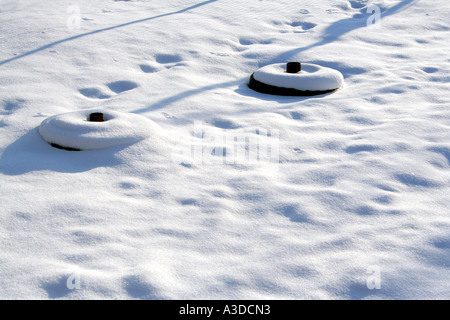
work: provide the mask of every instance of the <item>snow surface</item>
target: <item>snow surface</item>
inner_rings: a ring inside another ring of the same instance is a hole
[[[449,8],[447,0],[314,1],[268,0],[77,1],[3,0],[0,9],[0,299],[37,299],[435,299],[450,298],[450,147]],[[95,108],[144,116],[159,126],[159,138],[100,150],[72,152],[52,148],[39,136],[38,127],[47,117]],[[342,89],[332,94],[312,97],[279,97],[257,93],[246,86],[251,73],[266,65],[290,61],[311,63],[339,70],[346,79]],[[253,156],[267,145],[271,146],[270,157]]]
[[[258,69],[254,74],[254,78],[262,83],[278,87],[295,89],[302,91],[325,91],[337,89],[342,86],[344,81],[343,76],[339,71],[318,65],[306,63],[302,64],[302,70],[298,73],[286,73],[286,63],[279,63],[277,64],[271,64]]]

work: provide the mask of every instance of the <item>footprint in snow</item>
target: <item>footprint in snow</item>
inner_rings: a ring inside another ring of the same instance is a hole
[[[88,98],[97,99],[107,99],[111,97],[112,96],[102,91],[101,89],[97,88],[84,88],[79,90],[79,92],[84,96]]]
[[[351,0],[353,1],[349,1],[350,6],[354,9],[359,9],[363,8],[368,5],[369,0]]]
[[[248,37],[250,38],[240,38],[239,40],[239,44],[243,46],[248,46],[260,44],[263,45],[268,45],[273,43],[273,41],[269,39],[262,39],[254,38]]]
[[[7,100],[1,103],[0,108],[0,115],[7,115],[11,114],[20,109],[24,105],[26,101],[23,99],[14,99],[12,100]]]
[[[301,21],[302,20],[298,21],[294,20],[294,21],[286,23],[287,26],[290,31],[294,33],[305,33],[313,29],[318,25],[316,24],[311,22]]]
[[[273,21],[272,23],[279,28],[279,32],[283,33],[287,33],[291,32],[296,33],[304,33],[310,30],[311,30],[317,26],[318,25],[314,23],[301,20],[294,20],[287,22],[277,21]],[[243,45],[249,45],[254,43],[243,43],[243,39],[239,42]],[[261,43],[264,44],[270,44],[271,42],[269,43]]]
[[[440,183],[422,176],[417,175],[413,173],[412,174],[408,173],[398,173],[394,175],[394,176],[396,180],[407,186],[412,187],[434,188],[440,187]]]
[[[147,277],[142,275],[135,275],[134,274],[123,277],[122,281],[121,281],[123,285],[125,290],[131,297],[136,299],[151,300],[156,300],[161,299],[159,292],[151,283]]]
[[[290,117],[295,120],[303,120],[305,118],[305,114],[295,111],[293,111],[289,113]]]
[[[160,65],[166,68],[166,69],[170,69],[174,67],[183,65],[183,59],[180,55],[176,54],[157,54],[155,57],[155,61]]]
[[[179,200],[179,203],[184,206],[197,206],[198,204],[197,200],[195,199],[189,198],[185,198],[187,199],[183,199]]]
[[[346,153],[349,154],[355,154],[363,152],[371,152],[376,151],[379,149],[378,147],[367,144],[362,144],[360,145],[356,145],[348,146],[345,150]]]
[[[154,56],[154,61],[149,62],[144,64],[140,64],[139,66],[142,72],[147,73],[154,73],[160,71],[164,69],[170,69],[174,67],[182,65],[183,61],[182,57],[180,55],[174,54],[158,54]]]
[[[293,21],[290,25],[295,28],[300,28],[304,31],[306,31],[314,28],[318,25],[317,24],[309,22],[297,21]]]
[[[325,11],[329,14],[336,14],[340,13],[340,10],[336,9],[332,8],[334,9],[328,9]]]
[[[227,119],[217,118],[212,119],[207,121],[205,121],[215,127],[222,129],[236,129],[240,128],[240,126],[232,121]]]
[[[107,85],[110,90],[117,94],[119,94],[123,92],[132,90],[138,87],[138,84],[134,82],[130,81],[117,81],[107,84]]]
[[[161,64],[168,64],[181,62],[182,60],[181,56],[174,54],[157,54],[155,57],[156,62],[160,63]]]
[[[334,8],[332,8],[325,11],[329,14],[348,13],[354,13],[355,11],[359,12],[354,15],[353,14],[353,18],[362,18],[367,16],[370,12],[367,11],[371,4],[368,0],[351,0],[349,1],[343,2],[339,2],[333,5]],[[384,9],[382,5],[380,8],[382,13],[383,11],[384,13]]]
[[[392,203],[393,202],[393,198],[389,195],[381,195],[372,199],[373,202],[384,205],[388,205]]]
[[[107,99],[111,98],[114,94],[118,94],[135,89],[139,86],[136,82],[130,81],[122,80],[124,81],[117,81],[106,84],[106,88],[95,87],[87,88],[83,88],[79,90],[80,94],[88,98],[93,99]]]
[[[439,70],[438,68],[432,67],[425,67],[421,69],[424,71],[424,72],[429,74],[438,72]]]
[[[142,72],[147,73],[153,73],[159,71],[159,68],[148,64],[143,64],[139,65],[139,66]]]

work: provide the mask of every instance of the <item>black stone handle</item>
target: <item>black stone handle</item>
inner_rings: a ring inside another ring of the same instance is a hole
[[[299,62],[288,62],[286,72],[289,73],[297,73],[301,71],[301,63]]]
[[[102,113],[91,113],[89,116],[89,122],[102,122],[106,121],[104,119],[104,114]]]

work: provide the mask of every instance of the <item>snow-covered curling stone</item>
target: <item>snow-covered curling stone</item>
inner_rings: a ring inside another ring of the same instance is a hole
[[[250,76],[249,87],[257,92],[275,95],[290,96],[310,96],[323,94],[332,92],[340,88],[344,81],[343,75],[337,70],[313,64],[294,62],[290,62],[286,64],[282,63],[268,65],[259,69]]]
[[[144,117],[134,114],[100,110],[87,110],[67,113],[53,116],[46,119],[42,122],[38,129],[39,133],[43,139],[53,147],[70,151],[77,151],[103,149],[126,144],[132,144],[148,138],[157,133],[157,125],[152,121]]]

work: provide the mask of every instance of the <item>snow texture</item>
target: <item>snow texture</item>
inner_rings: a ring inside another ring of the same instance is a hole
[[[344,80],[343,76],[339,71],[317,65],[306,63],[302,63],[302,70],[298,73],[286,73],[286,63],[279,63],[266,66],[259,69],[253,75],[256,80],[268,85],[285,88],[289,88],[304,91],[325,91],[339,89],[343,84]]]
[[[448,299],[450,290],[450,30],[448,1],[392,0],[301,0],[170,0],[91,1],[2,0],[0,14],[0,299]],[[251,74],[265,66],[297,60],[337,70],[346,78],[342,88],[330,94],[310,97],[285,97],[257,93],[246,85]],[[151,136],[137,142],[75,153],[51,147],[39,134],[42,121],[62,119],[63,126],[56,136],[69,132],[67,124],[77,129],[71,138],[100,136],[114,142],[141,130],[141,121],[131,115],[149,119]],[[82,121],[87,110],[102,110],[118,117],[103,124],[105,132]]]

